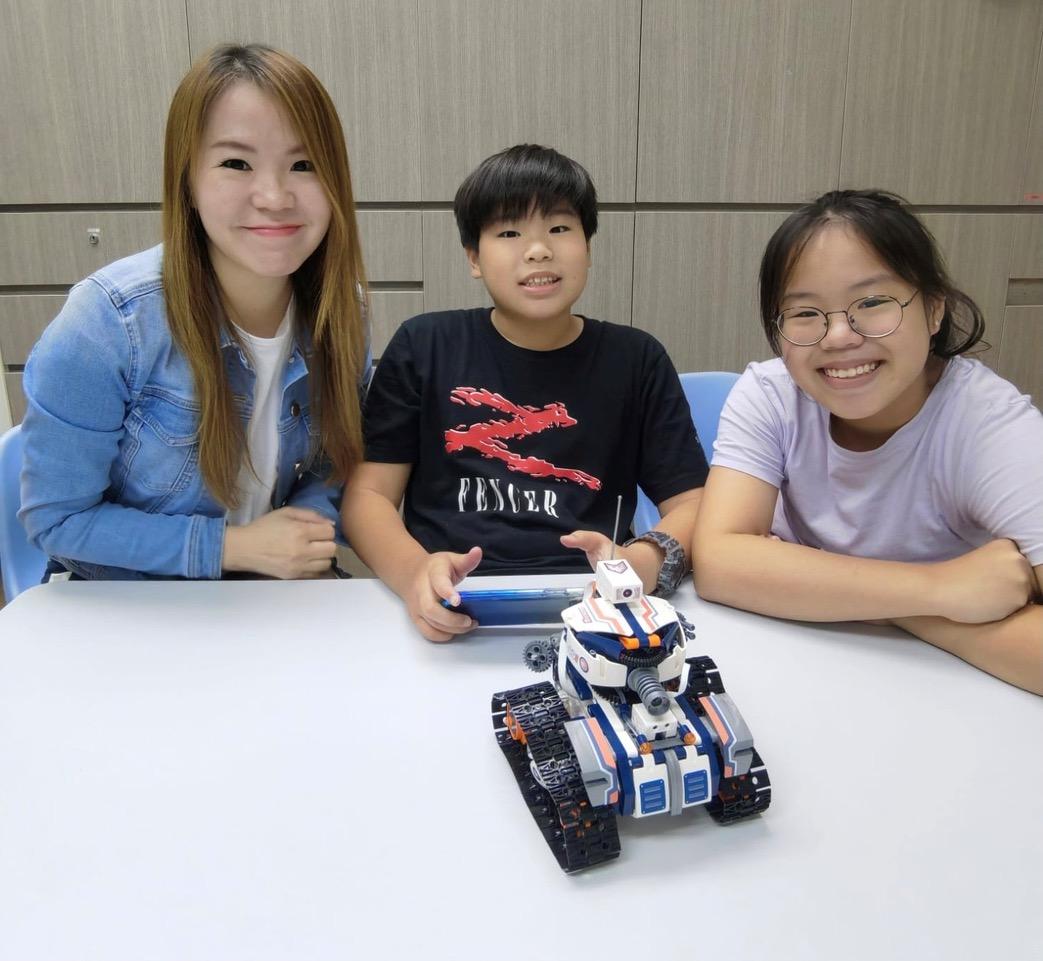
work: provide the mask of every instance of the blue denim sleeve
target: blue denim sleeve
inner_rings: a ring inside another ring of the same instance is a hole
[[[25,368],[23,383],[28,408],[23,423],[24,448],[20,517],[31,543],[49,555],[155,574],[203,578],[220,578],[225,518],[149,513],[105,499],[126,430],[125,417],[142,367],[140,332],[97,283],[89,280],[74,287],[65,306],[37,344]]]
[[[317,470],[305,473],[291,489],[286,501],[286,506],[290,506],[310,509],[335,523],[337,540],[343,542],[343,536],[340,529],[339,509],[344,488],[342,484],[331,484],[327,482],[330,470],[329,461],[323,461],[324,466]]]

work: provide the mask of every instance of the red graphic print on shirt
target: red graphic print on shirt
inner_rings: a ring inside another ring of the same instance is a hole
[[[483,405],[512,415],[509,420],[496,419],[458,427],[445,432],[446,452],[454,453],[469,449],[477,451],[484,457],[502,460],[510,470],[541,478],[552,478],[576,483],[594,490],[601,490],[601,480],[577,469],[561,468],[539,458],[528,456],[524,457],[509,449],[504,439],[533,435],[551,428],[567,428],[578,424],[563,405],[557,402],[545,405],[542,409],[516,405],[499,394],[470,387],[458,387],[449,394],[453,403],[478,407]]]

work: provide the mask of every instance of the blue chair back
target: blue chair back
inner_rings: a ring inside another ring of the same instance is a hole
[[[733,372],[710,371],[683,373],[679,377],[691,410],[692,419],[707,460],[711,459],[721,411],[729,393],[740,375]],[[660,518],[657,508],[639,487],[633,526],[635,535],[639,535],[654,527]]]
[[[5,598],[7,603],[27,588],[40,583],[47,563],[46,556],[28,543],[24,529],[16,517],[20,504],[20,478],[23,445],[20,426],[15,426],[0,437],[0,568]]]

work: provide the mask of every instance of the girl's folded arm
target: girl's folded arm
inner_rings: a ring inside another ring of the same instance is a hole
[[[893,623],[917,637],[949,652],[985,671],[1035,694],[1043,695],[1043,605],[1029,604],[1003,619],[985,624],[964,624],[938,617],[895,618]],[[1043,564],[1034,570],[1038,588],[1043,594]]]
[[[769,537],[778,490],[769,483],[737,470],[715,466],[710,472],[696,524],[693,553],[696,589],[703,598],[772,616],[813,621],[863,620],[933,615],[970,622],[1001,619],[1024,605],[1029,595],[1026,576],[1027,564],[1010,541],[996,541],[953,561],[929,564],[895,562],[838,555]]]

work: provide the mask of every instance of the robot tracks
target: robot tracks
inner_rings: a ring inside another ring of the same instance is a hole
[[[591,807],[587,797],[576,756],[563,725],[569,717],[553,684],[544,682],[495,694],[492,699],[492,718],[497,740],[513,772],[527,806],[563,870],[570,874],[618,857],[620,849],[615,813],[610,807]]]

